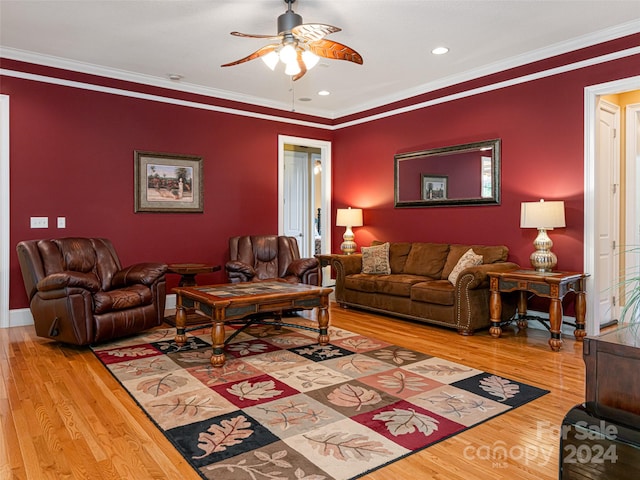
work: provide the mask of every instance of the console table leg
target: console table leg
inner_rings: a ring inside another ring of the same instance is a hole
[[[577,341],[582,341],[586,335],[585,327],[586,307],[586,296],[584,290],[577,292],[575,301],[576,321],[576,328],[574,332],[574,335]]]
[[[549,311],[550,329],[551,338],[549,340],[549,345],[553,351],[559,351],[562,345],[561,333],[562,317],[563,313],[561,300],[557,298],[552,298]]]
[[[492,325],[489,330],[490,335],[495,338],[501,337],[501,328],[500,326],[502,314],[502,310],[501,295],[499,291],[492,289],[490,299],[490,318]],[[493,285],[494,279],[492,279],[492,287],[493,289]]]

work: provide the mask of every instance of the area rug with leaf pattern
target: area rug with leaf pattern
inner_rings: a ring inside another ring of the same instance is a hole
[[[205,479],[238,480],[259,478],[308,480],[356,478],[544,395],[548,391],[416,351],[410,350],[335,327],[330,327],[330,345],[317,345],[317,333],[291,327],[255,326],[238,334],[227,347],[227,362],[221,369],[210,366],[211,346],[210,327],[190,332],[187,344],[181,347],[174,342],[175,328],[155,330],[135,337],[93,347],[97,356],[198,473]],[[300,317],[299,323],[311,322]]]

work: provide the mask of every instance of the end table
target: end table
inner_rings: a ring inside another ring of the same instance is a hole
[[[219,271],[222,267],[219,265],[211,265],[200,263],[174,263],[168,265],[168,272],[181,275],[179,286],[196,286],[197,284],[195,278],[197,274],[208,273]]]
[[[514,270],[503,272],[488,272],[490,279],[490,313],[492,325],[489,333],[496,338],[500,337],[502,331],[500,326],[502,310],[501,293],[519,291],[518,306],[518,326],[525,329],[527,325],[527,291],[539,297],[548,298],[552,301],[549,308],[549,329],[550,333],[549,346],[554,351],[559,351],[562,345],[561,330],[563,313],[562,300],[567,293],[571,292],[575,293],[576,328],[574,334],[576,340],[581,341],[586,335],[585,328],[586,301],[585,286],[585,280],[590,275],[579,272],[540,272],[533,270]]]

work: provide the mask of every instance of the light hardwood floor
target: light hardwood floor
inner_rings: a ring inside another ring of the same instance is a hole
[[[33,327],[0,328],[0,479],[168,479],[195,480],[200,478],[87,348],[67,347],[36,337]],[[486,330],[470,337],[460,336],[454,331],[338,307],[332,303],[330,314],[333,325],[550,390],[550,394],[367,475],[367,480],[438,479],[454,480],[491,479],[558,479],[559,439],[558,430],[564,416],[571,407],[584,401],[584,364],[582,358],[582,344],[566,335],[562,351],[555,353],[548,348],[548,332],[531,328],[521,331],[514,326],[505,327],[502,339],[492,339]],[[506,458],[494,460],[489,457],[501,447],[507,450]]]

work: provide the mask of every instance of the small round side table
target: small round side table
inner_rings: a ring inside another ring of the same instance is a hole
[[[174,263],[168,265],[168,272],[181,275],[179,286],[196,286],[196,275],[198,274],[215,272],[221,269],[221,265],[212,265],[201,263]]]

